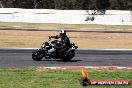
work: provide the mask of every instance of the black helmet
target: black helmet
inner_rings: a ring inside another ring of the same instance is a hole
[[[65,36],[66,35],[66,31],[65,30],[61,30],[60,33],[61,36]]]

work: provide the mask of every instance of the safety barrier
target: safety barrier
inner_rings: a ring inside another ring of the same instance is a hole
[[[84,10],[62,10],[46,9],[28,9],[12,8],[0,8],[0,22],[20,22],[37,23],[60,23],[77,24],[118,24],[131,25],[132,23],[132,12],[128,10],[107,10],[105,15],[95,15],[95,20],[93,21],[86,21],[87,17],[89,16],[87,12]]]

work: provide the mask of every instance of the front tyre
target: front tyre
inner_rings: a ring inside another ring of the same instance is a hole
[[[40,51],[42,50],[38,50],[34,52],[33,51],[32,58],[34,61],[40,61],[44,56],[42,52]]]

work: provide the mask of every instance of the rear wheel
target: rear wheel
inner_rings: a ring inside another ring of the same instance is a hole
[[[64,58],[63,61],[69,61],[75,56],[75,52],[73,51],[71,51],[67,53]]]
[[[41,50],[39,50],[35,51],[32,55],[32,59],[35,61],[40,61],[44,56]]]

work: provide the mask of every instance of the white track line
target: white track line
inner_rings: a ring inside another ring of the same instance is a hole
[[[60,66],[56,67],[52,66],[53,67],[40,67],[38,68],[51,69],[82,69],[80,68],[90,69],[99,70],[97,69],[101,70],[105,69],[110,70],[116,70],[123,69],[132,70],[132,66],[123,66],[125,67],[121,66]]]

